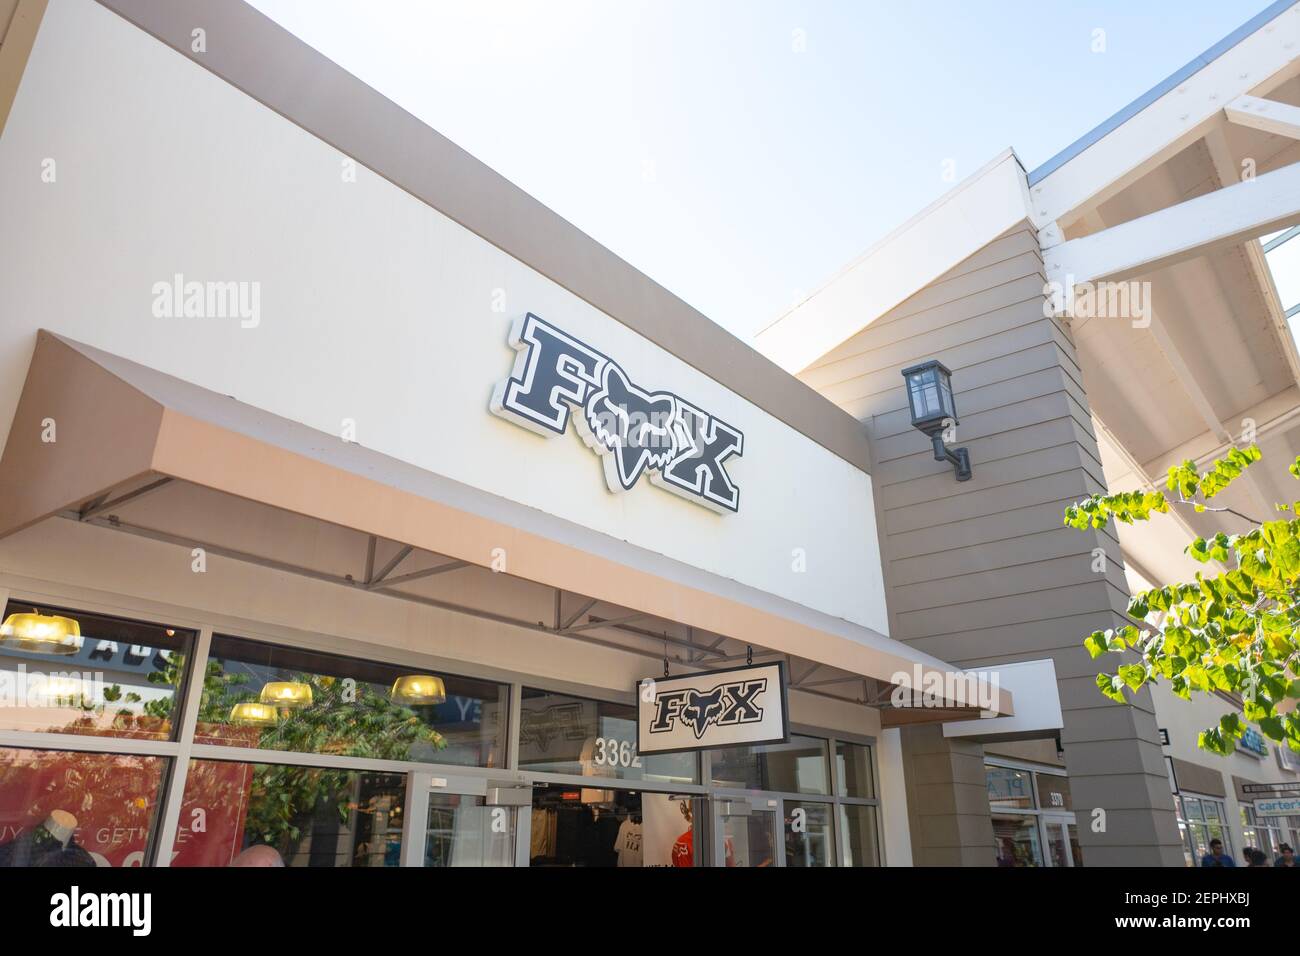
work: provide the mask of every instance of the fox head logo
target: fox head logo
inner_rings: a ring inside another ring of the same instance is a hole
[[[571,419],[586,445],[601,457],[607,487],[613,492],[628,492],[646,472],[652,484],[720,513],[738,512],[740,490],[727,471],[727,462],[744,454],[744,433],[669,391],[650,391],[637,386],[613,359],[529,312],[513,324],[509,341],[517,353],[511,376],[495,386],[488,406],[492,412],[544,437],[564,435]]]
[[[660,470],[676,457],[678,449],[677,430],[672,426],[677,407],[672,393],[645,391],[633,384],[618,365],[608,361],[603,370],[602,387],[590,395],[583,409],[588,445],[606,453],[606,468],[610,486],[629,490],[647,469]]]
[[[708,726],[722,715],[724,709],[723,688],[719,687],[706,695],[693,691],[688,692],[685,703],[680,712],[680,718],[683,724],[691,728],[696,738],[701,738]]]

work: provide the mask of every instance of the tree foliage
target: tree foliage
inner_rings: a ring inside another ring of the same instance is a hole
[[[229,720],[234,704],[259,700],[260,686],[252,688],[249,674],[225,668],[223,661],[208,660],[196,727],[196,740],[206,743],[308,753],[322,753],[386,760],[430,760],[448,744],[434,726],[426,707],[415,708],[392,701],[382,687],[325,675],[293,672],[283,676],[312,688],[312,703],[303,709],[282,709],[276,722],[266,727],[238,726]],[[286,858],[292,857],[315,816],[322,811],[334,814],[345,824],[353,814],[373,814],[373,801],[358,803],[353,771],[258,762],[252,768],[251,796],[231,789],[247,787],[245,779],[218,772],[220,765],[202,761],[192,767],[187,793],[203,806],[244,805],[246,838],[274,846]],[[150,675],[151,682],[180,687],[184,656],[173,653],[167,668]],[[146,711],[155,717],[170,717],[175,698],[170,697],[146,703]]]
[[[1262,455],[1256,446],[1233,449],[1202,474],[1191,460],[1170,468],[1165,490],[1092,496],[1065,509],[1065,523],[1077,529],[1104,528],[1112,518],[1129,524],[1178,508],[1230,512],[1250,524],[1249,532],[1195,539],[1185,550],[1197,562],[1215,566],[1216,573],[1197,573],[1191,582],[1172,584],[1134,595],[1128,607],[1129,618],[1139,623],[1092,633],[1083,643],[1094,659],[1111,652],[1122,657],[1115,672],[1097,675],[1098,689],[1108,698],[1121,702],[1146,685],[1167,681],[1173,693],[1187,700],[1195,693],[1215,693],[1238,706],[1199,734],[1200,747],[1222,755],[1232,752],[1251,724],[1267,737],[1300,752],[1300,713],[1286,701],[1300,697],[1297,662],[1300,651],[1300,517],[1287,517],[1260,522],[1214,503],[1214,499]],[[1300,514],[1300,503],[1276,506],[1280,513]],[[1291,474],[1300,480],[1299,458],[1288,467]]]

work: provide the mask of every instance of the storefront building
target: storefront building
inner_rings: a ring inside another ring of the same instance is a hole
[[[20,0],[4,9],[0,283],[0,417],[6,437],[0,468],[0,859],[9,865],[636,866],[874,866],[912,863],[902,725],[1015,724],[1018,694],[992,670],[970,675],[890,638],[868,441],[856,421],[251,8],[232,4]],[[940,689],[898,705],[898,682]]]
[[[1183,550],[1195,538],[1247,530],[1234,513],[1262,522],[1298,496],[1286,469],[1300,453],[1300,363],[1291,324],[1300,310],[1297,178],[1300,173],[1300,4],[1280,0],[1035,170],[1008,149],[871,249],[759,335],[758,348],[862,422],[872,441],[876,497],[893,638],[965,668],[1047,657],[1054,661],[1061,728],[1036,740],[1007,741],[985,731],[961,748],[950,730],[919,729],[950,769],[951,788],[908,806],[930,826],[912,831],[915,861],[990,863],[984,848],[993,844],[998,865],[1197,865],[1216,836],[1240,866],[1244,846],[1259,846],[1273,860],[1282,842],[1298,845],[1296,754],[1255,734],[1224,759],[1197,748],[1198,733],[1242,705],[1230,696],[1179,700],[1162,685],[1118,707],[1099,696],[1094,681],[1100,667],[1079,645],[1086,634],[1124,624],[1129,594],[1226,570],[1194,563]],[[1201,468],[1233,446],[1258,444],[1264,457],[1211,511],[1171,515],[1083,534],[1060,524],[1064,507],[1092,493],[1162,489],[1168,468],[1190,458]],[[960,420],[948,444],[965,447],[972,476],[959,484],[916,443],[895,381],[900,369],[934,358],[949,369]]]
[[[1179,557],[1189,536],[1233,529],[1221,514],[1155,524],[1154,538],[1062,527],[1063,507],[1102,488],[1152,487],[1170,460],[1209,460],[1253,420],[1268,461],[1300,454],[1300,362],[1259,236],[1300,223],[1289,171],[1300,136],[1224,109],[1241,96],[1297,105],[1298,6],[1277,4],[1039,170],[1026,171],[1008,149],[760,334],[753,350],[249,6],[188,0],[0,1],[0,433],[0,863],[123,866],[1177,866],[1196,862],[1216,835],[1233,852],[1300,840],[1296,760],[1266,741],[1221,760],[1196,749],[1196,733],[1231,703],[1143,693],[1128,707],[1100,698],[1083,636],[1122,623],[1131,591],[1191,576]],[[1141,324],[1057,308],[1060,290],[1116,277],[1145,282]],[[1229,501],[1244,512],[1288,492],[1264,478]],[[925,397],[957,421],[955,435],[926,430]],[[1262,203],[1245,204],[1234,171],[1247,162]]]

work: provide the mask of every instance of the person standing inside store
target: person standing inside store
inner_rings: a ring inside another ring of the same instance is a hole
[[[1280,854],[1276,859],[1274,863],[1275,867],[1296,867],[1296,859],[1293,849],[1289,844],[1283,843],[1280,847]]]
[[[1224,853],[1222,840],[1216,838],[1211,840],[1209,846],[1210,852],[1202,857],[1201,867],[1237,867],[1232,857]]]

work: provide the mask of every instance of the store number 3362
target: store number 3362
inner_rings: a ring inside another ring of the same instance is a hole
[[[631,742],[610,738],[596,738],[592,761],[595,766],[605,766],[631,768],[639,768],[643,765]]]

